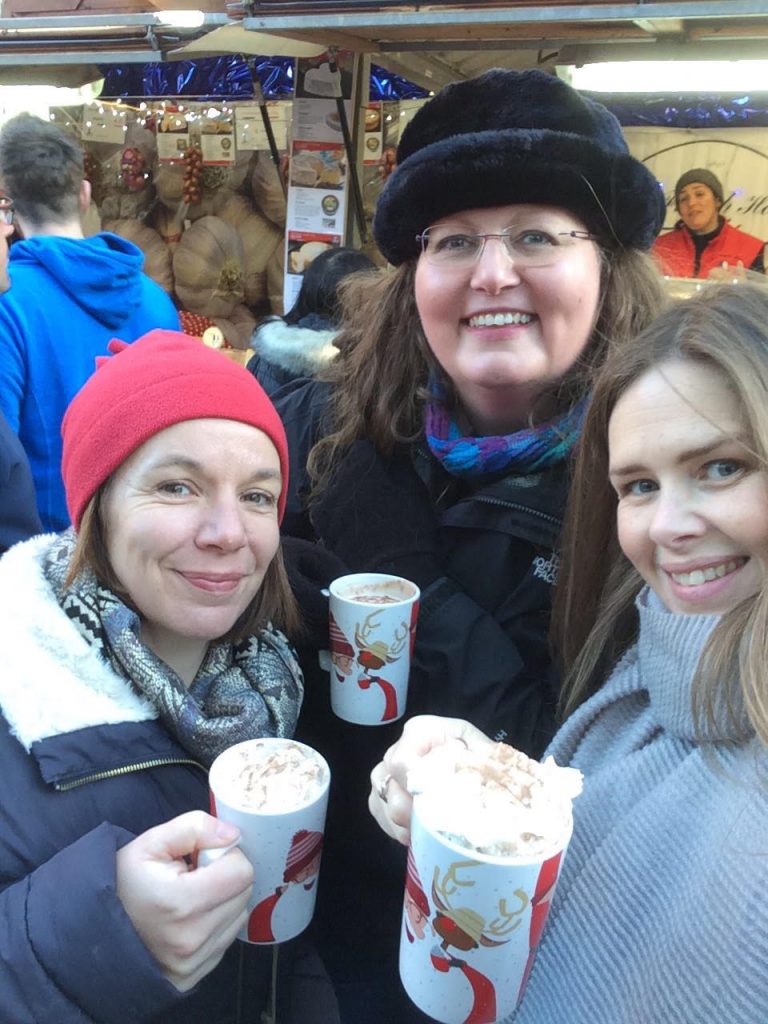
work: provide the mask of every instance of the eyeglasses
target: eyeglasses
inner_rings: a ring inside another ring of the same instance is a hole
[[[525,228],[512,227],[497,233],[460,233],[450,226],[427,229],[415,238],[420,242],[423,255],[429,264],[442,268],[466,268],[478,261],[488,239],[497,239],[501,241],[509,258],[523,267],[542,267],[557,263],[577,240],[597,241],[597,236],[586,231],[578,230],[554,232],[533,227]]]
[[[13,201],[8,196],[0,196],[0,222],[9,225],[13,223],[14,211]]]

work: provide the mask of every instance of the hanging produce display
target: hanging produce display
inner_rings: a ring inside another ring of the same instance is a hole
[[[50,117],[80,138],[84,153],[84,174],[91,185],[91,203],[83,218],[83,232],[89,236],[103,230],[113,232],[136,244],[145,254],[145,272],[173,297],[187,330],[216,341],[227,347],[247,350],[256,320],[265,315],[283,312],[286,265],[286,189],[289,181],[293,104],[288,98],[266,102],[277,148],[270,152],[259,107],[251,100],[220,102],[143,101],[137,104],[97,102],[83,108],[55,108]],[[317,174],[316,188],[327,191],[322,215],[331,224],[331,204],[339,210],[341,182],[328,175],[343,173],[344,159]],[[366,215],[371,215],[382,172],[368,160],[364,185],[374,193],[366,199]],[[388,103],[375,108],[381,125],[394,119]],[[304,162],[328,157],[305,145]],[[304,238],[300,255],[306,263],[310,255]],[[291,272],[295,273],[298,255],[291,250]]]

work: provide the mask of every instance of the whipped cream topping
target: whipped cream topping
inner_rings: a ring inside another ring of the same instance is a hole
[[[479,854],[508,858],[526,859],[543,856],[560,848],[570,832],[572,817],[572,801],[582,790],[582,773],[576,769],[558,766],[550,756],[541,764],[506,744],[498,743],[481,750],[469,750],[461,742],[450,742],[430,750],[408,773],[407,784],[416,801],[419,815],[428,827],[460,847]]]
[[[224,789],[238,806],[265,813],[281,813],[294,810],[319,796],[325,783],[326,770],[310,750],[294,743],[277,746],[265,740],[250,743],[226,752],[227,759],[223,775],[227,780]]]

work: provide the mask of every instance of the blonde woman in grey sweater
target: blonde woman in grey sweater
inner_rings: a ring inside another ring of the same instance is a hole
[[[582,769],[586,785],[574,808],[574,833],[524,996],[513,1018],[514,1024],[703,1024],[763,1024],[768,1003],[768,693],[765,681],[768,647],[768,289],[725,286],[670,308],[632,344],[613,356],[599,375],[586,420],[564,542],[564,569],[556,609],[556,637],[568,671],[562,701],[567,718],[547,751],[559,762]],[[410,817],[407,770],[431,747],[457,735],[473,747],[490,741],[466,722],[424,717],[412,721],[372,774],[371,811],[385,830],[406,843]]]

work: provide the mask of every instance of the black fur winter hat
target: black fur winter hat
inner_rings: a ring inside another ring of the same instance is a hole
[[[380,250],[393,266],[417,256],[421,248],[415,237],[436,220],[463,210],[520,203],[539,203],[562,207],[574,213],[611,248],[622,246],[649,249],[664,222],[665,206],[661,188],[649,170],[629,153],[618,121],[604,106],[580,94],[554,75],[538,70],[521,71],[493,69],[475,78],[446,86],[417,112],[403,132],[397,153],[397,166],[378,200],[372,230]]]

